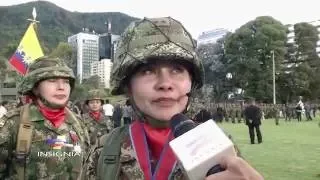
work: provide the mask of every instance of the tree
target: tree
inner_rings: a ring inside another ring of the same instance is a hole
[[[84,79],[82,84],[83,84],[88,87],[96,89],[100,88],[101,80],[100,82],[100,77],[97,75],[93,75],[95,76],[91,76],[87,79]]]
[[[316,51],[318,36],[317,28],[308,23],[299,23],[294,25],[294,33],[295,35],[294,42],[289,43],[287,46],[286,62],[283,66],[283,73],[280,77],[280,88],[281,94],[286,97],[285,101],[289,102],[297,98],[297,96],[304,96],[305,99],[314,99],[320,96],[320,81],[318,77],[320,64],[319,58]]]
[[[228,69],[227,71],[232,73],[234,78],[232,80],[235,87],[244,90],[244,96],[254,97],[255,98],[267,102],[272,102],[272,62],[271,51],[275,51],[275,64],[278,74],[280,69],[280,65],[284,60],[286,36],[286,27],[272,17],[262,16],[263,17],[258,17],[254,20],[247,23],[235,31],[230,37],[226,39],[225,48],[226,46],[226,54],[225,63]]]
[[[297,47],[296,59],[302,63],[298,66],[303,66],[297,69],[296,73],[305,75],[301,77],[308,76],[305,82],[304,90],[300,93],[306,98],[313,99],[320,96],[319,91],[320,85],[320,81],[318,77],[320,70],[320,60],[318,56],[316,51],[317,45],[318,40],[319,40],[317,27],[314,26],[308,23],[299,23],[294,25],[295,38],[295,42],[298,48]],[[301,79],[304,80],[306,79]]]
[[[301,62],[301,61],[306,62],[312,66],[313,65],[319,66],[319,61],[318,63],[319,58],[316,53],[317,41],[319,40],[318,36],[318,32],[316,27],[308,23],[299,23],[294,25],[295,38],[295,42],[297,46],[297,48],[296,59]]]
[[[79,78],[76,78],[75,85],[73,92],[71,95],[70,100],[75,101],[81,101],[85,100],[88,94],[88,91],[91,89],[100,89],[105,92],[106,95],[109,96],[109,89],[106,89],[100,88],[100,80],[99,76],[95,75],[96,76],[92,76],[87,79],[84,79],[82,84],[80,84],[80,82]]]
[[[81,84],[80,83],[79,78],[76,78],[75,83],[75,85],[72,93],[70,99],[72,101],[81,101],[85,100],[86,96],[87,98],[88,87]]]
[[[18,46],[18,44],[14,43],[9,43],[8,45],[1,50],[0,54],[6,58],[9,59],[13,54],[16,50]]]
[[[75,58],[72,57],[74,56],[72,47],[67,43],[63,42],[60,42],[56,48],[51,52],[50,56],[53,57],[57,57],[65,60],[66,64],[71,68],[74,69],[76,65],[76,64]]]
[[[226,95],[230,89],[226,89],[226,79],[227,69],[225,65],[225,59],[224,61],[225,55],[224,42],[227,36],[225,36],[217,41],[216,43],[212,43],[208,44],[200,45],[197,50],[200,58],[202,61],[204,66],[205,76],[205,85],[203,89],[206,92],[210,92],[212,87],[214,99],[219,101],[225,99]],[[208,94],[206,94],[207,98]]]

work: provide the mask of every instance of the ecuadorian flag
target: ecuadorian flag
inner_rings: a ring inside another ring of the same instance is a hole
[[[17,49],[10,59],[9,62],[19,73],[23,75],[27,72],[28,66],[30,64],[36,59],[41,57],[44,56],[43,53],[42,49],[39,42],[37,35],[34,28],[35,24],[33,21],[29,26],[22,39]]]

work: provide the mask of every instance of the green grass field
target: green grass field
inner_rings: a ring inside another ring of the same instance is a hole
[[[261,128],[263,139],[263,144],[255,144],[251,145],[247,126],[242,123],[241,124],[223,123],[219,125],[227,132],[232,135],[233,139],[240,149],[242,156],[254,167],[260,172],[262,173],[266,180],[320,180],[320,129],[318,125],[319,121],[319,118],[310,122],[303,121],[299,124],[296,119],[290,122],[285,122],[284,120],[280,120],[280,125],[276,127],[274,120],[268,119],[263,121]]]

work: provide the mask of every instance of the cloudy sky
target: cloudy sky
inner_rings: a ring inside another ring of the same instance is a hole
[[[304,21],[305,22],[320,20],[320,0],[297,0],[293,1],[283,0],[48,0],[63,8],[71,11],[88,12],[122,12],[132,16],[140,18],[147,17],[153,17],[170,16],[182,22],[194,37],[197,38],[200,33],[204,31],[216,28],[225,28],[232,31],[249,21],[254,19],[258,16],[271,16],[285,24],[295,23]],[[0,0],[0,6],[4,6],[28,2],[31,0]]]

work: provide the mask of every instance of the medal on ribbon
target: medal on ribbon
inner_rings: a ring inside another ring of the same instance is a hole
[[[79,138],[75,131],[71,131],[73,130],[69,131],[69,134],[71,139],[73,143],[73,144],[77,144],[79,140]]]

